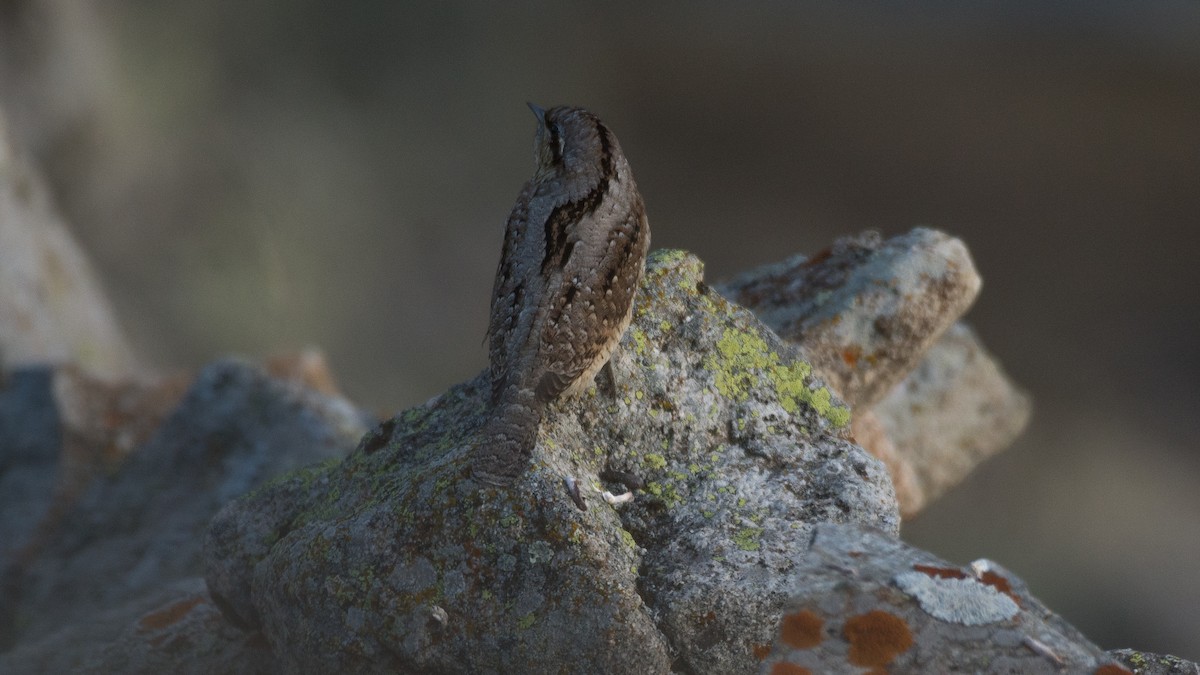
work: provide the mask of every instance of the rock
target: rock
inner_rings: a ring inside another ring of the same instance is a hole
[[[952,327],[932,346],[918,366],[872,410],[890,443],[894,444],[894,454],[905,467],[892,471],[914,477],[900,509],[907,518],[964,479],[977,464],[1010,445],[1027,425],[1031,409],[1029,397],[1009,380],[969,327],[961,323]]]
[[[50,507],[57,479],[57,470],[61,445],[61,424],[54,398],[53,385],[54,372],[49,366],[14,370],[0,376],[0,515],[0,561],[9,560],[19,546],[28,540],[42,517]]]
[[[1036,600],[1018,578],[991,561],[980,560],[963,569],[899,542],[891,534],[855,525],[820,524],[794,554],[803,582],[793,587],[770,655],[760,670],[765,674],[858,672],[868,669],[893,673],[1107,673],[1113,675],[1130,672]]]
[[[841,239],[825,252],[810,259],[799,256],[742,275],[716,289],[756,311],[766,324],[800,347],[818,374],[854,406],[853,437],[888,466],[904,518],[909,518],[961,480],[975,465],[1011,444],[1029,421],[1029,397],[1012,383],[969,328],[956,320],[968,309],[981,283],[963,243],[934,230],[920,228],[885,241],[872,233]]]
[[[901,453],[888,435],[883,423],[873,410],[856,411],[851,422],[852,439],[885,464],[891,476],[902,518],[906,519],[912,517],[922,509],[927,501],[912,461]]]
[[[1127,666],[1135,675],[1200,675],[1200,664],[1182,659],[1173,656],[1154,654],[1131,649],[1117,649],[1108,652],[1110,656]]]
[[[869,408],[881,399],[916,366],[930,346],[967,310],[977,295],[982,284],[964,243],[936,230],[918,228],[885,241],[875,232],[839,239],[829,249],[810,258],[796,256],[777,264],[761,267],[716,287],[720,293],[755,312],[761,320],[786,339],[799,344],[817,372],[855,409]]]
[[[3,114],[0,110],[0,368],[41,363],[74,363],[100,376],[115,378],[131,374],[136,367],[132,354],[115,320],[113,312],[88,262],[51,203],[49,192],[40,177],[17,155],[9,143]]]
[[[4,590],[0,614],[7,619],[7,642],[19,635],[35,639],[72,619],[129,602],[146,611],[134,600],[176,580],[197,576],[201,571],[201,544],[208,519],[226,502],[282,472],[316,461],[344,456],[368,425],[367,417],[343,399],[325,396],[300,385],[270,378],[259,369],[234,361],[221,361],[202,370],[181,404],[155,433],[110,476],[95,480],[43,534],[35,547],[4,559]],[[31,405],[45,408],[48,385],[44,376],[28,385]],[[59,434],[51,424],[38,427],[48,437],[36,446],[40,453],[52,447]],[[29,452],[27,466],[41,466]],[[17,373],[16,381],[33,378]]]
[[[72,622],[43,638],[25,643],[0,656],[0,673],[73,673],[77,675],[143,674],[204,675],[219,673],[230,675],[264,675],[274,672],[274,659],[267,645],[257,635],[245,633],[227,622],[208,595],[202,578],[191,578],[176,582],[124,604],[99,610],[86,621]]]
[[[0,655],[0,672],[153,673],[496,672],[785,673],[878,670],[893,672],[1130,672],[1035,600],[1020,580],[988,560],[959,568],[898,541],[899,515],[888,468],[908,500],[922,500],[970,468],[956,458],[979,458],[1012,436],[1029,408],[966,327],[950,328],[882,400],[852,415],[802,357],[811,344],[792,345],[704,285],[701,262],[680,251],[652,254],[632,324],[614,357],[612,373],[581,397],[553,404],[540,430],[530,470],[509,490],[473,483],[469,456],[488,411],[486,373],[380,425],[351,445],[365,428],[365,417],[338,395],[326,368],[308,355],[273,360],[271,373],[229,360],[206,367],[177,409],[159,426],[159,410],[136,402],[151,393],[106,385],[68,368],[14,370],[0,387],[0,487],[21,479],[61,495],[64,436],[101,446],[152,429],[146,442],[118,447],[111,464],[83,454],[111,477],[94,475],[58,521],[37,531],[0,517],[0,531],[40,545],[8,545],[2,612],[15,647]],[[888,467],[853,442],[849,429],[884,458]],[[55,509],[46,497],[25,514]],[[112,429],[96,421],[134,417]],[[836,274],[810,268],[804,273],[827,279]],[[997,414],[1018,420],[997,427]]]
[[[509,490],[482,487],[470,481],[470,449],[487,410],[487,379],[483,375],[395,418],[373,433],[342,463],[302,471],[231,503],[213,520],[205,554],[210,592],[235,622],[263,631],[285,672],[562,672],[746,672],[756,667],[771,644],[786,593],[798,583],[796,555],[817,522],[854,522],[896,533],[899,521],[892,489],[882,464],[845,439],[848,411],[787,345],[747,313],[704,287],[701,262],[679,251],[652,254],[634,320],[614,360],[616,399],[604,394],[605,386],[553,406],[542,426],[530,470]],[[603,479],[629,473],[645,484],[632,502],[613,507],[599,498],[600,491],[624,492],[624,487]],[[579,487],[588,509],[575,507],[565,484]]]

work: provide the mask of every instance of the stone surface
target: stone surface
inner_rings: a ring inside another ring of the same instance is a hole
[[[962,569],[900,542],[888,533],[853,525],[822,524],[794,553],[802,582],[792,588],[771,654],[761,668],[763,674],[864,672],[868,669],[892,673],[1111,673],[1127,672],[1116,661],[1032,597],[1022,581],[993,562],[982,560]]]
[[[40,639],[27,642],[0,656],[0,673],[72,673],[78,675],[159,675],[166,672],[175,675],[261,675],[274,672],[274,658],[260,636],[243,632],[226,621],[207,593],[203,579],[191,578],[169,584],[123,604],[99,610],[86,621],[72,622]]]
[[[0,561],[8,561],[19,546],[27,541],[50,506],[57,479],[57,470],[61,440],[61,424],[53,392],[54,371],[47,366],[14,370],[0,375],[0,515]]]
[[[4,559],[4,594],[0,601],[0,614],[5,620],[5,643],[17,638],[35,639],[78,617],[129,602],[168,583],[200,574],[200,551],[206,524],[220,506],[278,473],[322,459],[344,456],[367,427],[367,417],[343,399],[322,395],[303,386],[271,378],[257,368],[234,361],[220,361],[201,371],[181,404],[146,443],[108,476],[93,481],[50,526],[39,531],[39,539],[10,552]],[[26,472],[37,470],[37,478],[45,483],[45,460],[60,432],[48,422],[36,427],[47,436],[18,456],[3,445],[6,480],[10,464]],[[48,416],[46,371],[13,374],[12,382],[28,382],[29,406]],[[13,532],[10,513],[5,512],[2,526]]]
[[[885,241],[873,233],[844,238],[811,259],[799,256],[749,272],[715,288],[754,310],[766,324],[797,345],[813,364],[815,373],[841,392],[854,408],[853,438],[888,465],[904,518],[911,517],[959,481],[979,462],[1009,446],[1029,421],[1029,397],[1013,384],[967,326],[957,321],[977,295],[981,283],[964,243],[937,231],[919,228]]]
[[[1030,398],[1009,380],[969,327],[961,323],[952,327],[931,347],[917,367],[881,401],[872,408],[884,434],[894,446],[894,455],[904,467],[892,471],[913,478],[901,503],[904,516],[914,515],[924,506],[963,480],[975,466],[1011,444],[1028,423],[1031,411]]]
[[[955,480],[1023,425],[1029,406],[965,327],[952,327],[876,405],[851,413],[802,357],[813,344],[791,344],[705,286],[700,261],[680,251],[653,254],[632,324],[614,358],[612,373],[579,398],[554,404],[541,428],[531,468],[510,491],[471,482],[469,453],[488,408],[485,374],[389,420],[362,436],[366,417],[341,398],[320,359],[307,354],[272,360],[267,371],[229,360],[206,367],[176,410],[160,426],[161,409],[137,403],[154,391],[101,382],[71,368],[15,370],[0,385],[0,486],[34,486],[19,496],[0,493],[5,583],[0,613],[9,645],[0,656],[0,672],[160,673],[487,672],[789,673],[810,672],[1130,672],[1035,600],[1019,579],[987,560],[962,569],[900,543],[893,478],[907,499],[922,499]],[[823,279],[856,274],[846,260],[860,243],[809,264],[804,273]],[[85,490],[59,502],[71,456],[90,461]],[[881,277],[880,259],[867,251],[859,262]],[[60,519],[28,524],[68,503]],[[854,442],[873,447],[888,467]],[[897,270],[915,264],[896,254]],[[71,437],[84,451],[66,452]]]
[[[49,192],[40,177],[16,153],[9,142],[4,115],[0,109],[0,368],[41,363],[71,363],[108,378],[127,375],[135,369],[134,359],[115,320],[112,310],[87,260],[51,203]]]
[[[678,251],[652,255],[634,321],[614,360],[616,399],[604,394],[605,386],[554,406],[542,427],[531,468],[510,491],[482,487],[467,479],[473,435],[486,414],[486,378],[481,376],[397,417],[370,435],[346,461],[294,474],[229,505],[213,521],[206,554],[210,591],[238,623],[263,630],[286,672],[560,672],[564,668],[601,672],[743,672],[754,669],[770,643],[787,590],[798,584],[795,555],[817,522],[857,522],[896,533],[899,515],[883,465],[844,438],[849,413],[787,346],[752,316],[704,287],[699,260]],[[645,485],[632,502],[614,507],[599,499],[599,490],[623,491],[608,472],[633,473]],[[588,510],[576,508],[564,484],[579,485]]]
[[[1135,675],[1200,675],[1200,664],[1172,656],[1155,654],[1131,649],[1118,649],[1109,651],[1110,655],[1130,669]]]
[[[783,262],[758,268],[716,287],[720,293],[753,311],[781,337],[799,344],[817,372],[855,409],[868,408],[881,399],[916,366],[930,346],[967,310],[979,292],[981,282],[965,244],[939,231],[919,227],[908,233],[885,240],[875,232],[839,239],[829,249],[810,258],[795,256]]]

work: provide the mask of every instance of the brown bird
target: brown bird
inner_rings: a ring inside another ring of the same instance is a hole
[[[607,363],[632,317],[633,297],[643,273],[650,234],[643,203],[627,161],[614,134],[593,114],[580,108],[562,106],[544,110],[529,103],[538,121],[534,147],[536,171],[521,191],[506,224],[503,249],[494,284],[488,333],[492,411],[475,454],[473,473],[479,481],[507,486],[526,469],[547,404],[561,396],[576,394],[590,386],[596,373]]]

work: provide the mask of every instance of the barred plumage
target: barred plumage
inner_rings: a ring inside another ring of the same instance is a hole
[[[594,114],[580,108],[556,107],[546,111],[530,104],[539,121],[535,142],[536,171],[522,190],[509,217],[493,291],[488,334],[493,411],[477,451],[474,475],[487,482],[507,485],[524,470],[536,439],[537,429],[547,404],[560,396],[575,394],[587,388],[600,368],[606,364],[631,319],[633,298],[643,271],[650,238],[643,202],[616,137]]]

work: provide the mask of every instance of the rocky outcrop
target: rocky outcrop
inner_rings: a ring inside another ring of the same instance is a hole
[[[530,470],[509,490],[483,486],[470,479],[471,453],[488,408],[483,374],[360,435],[366,418],[319,378],[284,381],[246,363],[218,361],[198,376],[177,408],[142,442],[88,481],[55,522],[36,529],[38,546],[9,547],[5,611],[12,648],[0,656],[3,672],[487,672],[798,673],[886,667],[891,673],[963,669],[987,672],[1128,672],[1035,600],[1018,578],[986,560],[961,569],[901,543],[894,480],[926,496],[944,488],[1020,429],[1029,406],[966,327],[955,325],[978,284],[960,243],[921,229],[894,243],[862,236],[836,245],[830,255],[788,268],[826,282],[801,323],[827,343],[839,323],[870,324],[852,313],[887,310],[906,337],[863,352],[889,372],[860,377],[834,372],[873,361],[839,358],[816,367],[804,330],[780,337],[756,316],[706,285],[700,260],[679,251],[652,254],[632,323],[607,374],[582,396],[554,404],[541,427]],[[9,372],[0,403],[0,437],[23,439],[0,478],[24,476],[49,486],[65,429],[91,428],[66,410],[92,389],[54,368]],[[901,318],[920,300],[895,298],[928,292],[959,300],[924,304],[921,321]],[[955,425],[958,430],[995,428],[975,445],[937,433]],[[857,387],[855,410],[823,378]],[[875,301],[854,301],[854,289],[870,289]],[[896,382],[881,393],[864,394],[885,381]],[[959,263],[935,262],[947,250]]]
[[[753,317],[704,286],[700,261],[682,252],[660,251],[650,260],[638,310],[613,368],[616,382],[555,406],[543,424],[530,469],[510,491],[486,488],[469,480],[473,439],[487,412],[486,379],[482,376],[390,421],[339,465],[294,476],[227,506],[213,522],[207,550],[209,588],[238,622],[262,631],[291,672],[435,672],[556,672],[568,662],[590,671],[669,672],[672,662],[698,672],[735,672],[754,667],[773,637],[780,602],[795,583],[795,546],[816,522],[854,522],[896,533],[900,521],[884,466],[845,438],[850,413],[790,349]],[[600,496],[638,486],[631,502],[611,505]],[[576,486],[588,510],[579,509],[567,492]]]

